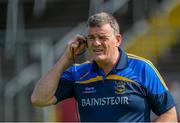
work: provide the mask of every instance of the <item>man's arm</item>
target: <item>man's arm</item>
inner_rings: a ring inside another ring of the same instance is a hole
[[[155,121],[158,122],[177,122],[177,113],[175,107],[172,108],[166,112],[159,116],[159,118]]]
[[[73,58],[77,54],[85,47],[78,45],[82,43],[79,41],[83,41],[85,37],[78,35],[76,37],[69,42],[65,51],[63,55],[49,72],[38,81],[34,89],[31,97],[31,101],[33,105],[38,106],[46,106],[55,104],[57,100],[55,96],[54,95],[58,86],[59,82],[60,76],[65,69],[70,65]]]
[[[54,104],[57,100],[54,95],[59,83],[60,75],[62,74],[63,70],[65,70],[70,63],[70,61],[65,54],[60,59],[49,72],[38,81],[35,87],[31,97],[31,101],[33,105],[38,106],[46,106]]]

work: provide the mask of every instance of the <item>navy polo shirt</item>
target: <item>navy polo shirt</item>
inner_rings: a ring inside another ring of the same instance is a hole
[[[78,107],[80,119],[80,121],[85,122],[91,122],[95,121],[108,122],[108,121],[115,122],[150,122],[150,111],[152,110],[155,114],[160,115],[167,111],[175,105],[174,101],[164,81],[154,66],[150,61],[140,57],[131,54],[127,54],[121,49],[119,49],[121,55],[116,65],[110,73],[106,76],[101,68],[97,65],[95,61],[78,65],[73,66],[64,71],[60,78],[60,83],[56,91],[55,96],[58,102],[68,98],[74,97],[78,103]]]

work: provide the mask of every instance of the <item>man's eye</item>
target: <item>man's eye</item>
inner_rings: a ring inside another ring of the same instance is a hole
[[[107,40],[107,37],[105,36],[99,36],[99,39],[102,40]]]
[[[100,40],[104,40],[103,41],[107,40],[109,36],[103,36],[97,35],[99,36],[95,36],[91,35],[93,36],[89,36],[88,35],[87,40],[95,40],[96,38]]]
[[[94,40],[95,38],[95,36],[89,36],[88,35],[87,40]]]

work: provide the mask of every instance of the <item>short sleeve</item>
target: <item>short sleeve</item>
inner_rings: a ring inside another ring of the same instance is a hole
[[[147,87],[148,91],[148,99],[150,107],[152,110],[156,115],[160,115],[167,111],[171,108],[175,106],[175,104],[174,100],[167,87],[166,84],[158,71],[150,61],[149,60],[145,66],[144,76],[145,86]]]
[[[60,76],[59,84],[55,93],[55,96],[57,100],[56,104],[60,101],[64,100],[65,99],[70,98],[74,96],[74,89],[73,84],[74,86],[73,82],[74,84],[73,73],[72,68],[70,68],[68,69],[62,73],[61,78]]]
[[[171,108],[175,106],[175,104],[172,96],[169,91],[165,91],[167,92],[164,92],[160,94],[150,94],[149,97],[150,106],[152,110],[155,114],[159,116],[160,115],[164,113],[170,109]]]

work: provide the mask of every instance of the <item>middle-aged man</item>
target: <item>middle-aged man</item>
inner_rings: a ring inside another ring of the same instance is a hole
[[[88,34],[86,38],[81,35],[77,35],[68,43],[63,55],[49,72],[38,81],[32,95],[31,100],[34,105],[39,106],[44,106],[53,105],[65,99],[74,97],[78,103],[79,114],[80,116],[80,121],[85,122],[91,121],[132,122],[150,122],[150,114],[151,110],[159,116],[156,122],[176,122],[177,118],[175,106],[175,103],[164,81],[156,69],[149,60],[131,54],[127,54],[123,49],[118,47],[121,45],[122,38],[119,32],[119,26],[115,18],[108,13],[102,12],[103,13],[98,13],[92,16],[88,19]],[[83,51],[86,46],[92,59],[91,61],[78,65],[69,66],[77,55]]]

